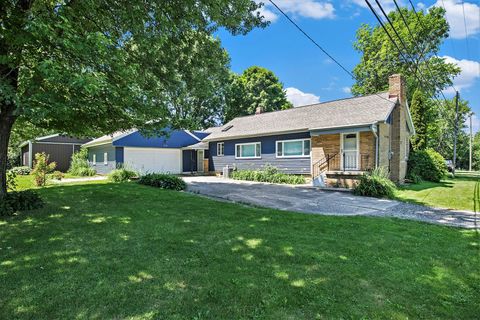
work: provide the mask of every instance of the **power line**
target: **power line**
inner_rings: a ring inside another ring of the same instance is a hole
[[[417,19],[417,20],[420,24],[423,29],[428,31],[428,27],[427,29],[423,22],[419,17],[418,13],[416,10],[414,5],[411,0],[409,0],[409,2],[414,12]],[[449,85],[455,90],[453,91],[459,91],[454,87],[453,83]],[[440,59],[440,58],[436,52],[433,52],[436,58]],[[452,49],[453,49],[453,45],[452,45]],[[454,49],[453,51],[455,51]],[[447,22],[448,24],[448,21]],[[451,43],[452,44],[452,41]]]
[[[465,35],[466,46],[467,52],[467,57],[470,59],[469,45],[468,40],[468,35],[466,19],[465,12],[464,1],[462,1],[463,19],[464,23]]]
[[[408,62],[408,59],[406,59],[404,54],[388,31],[382,20],[380,18],[375,10],[369,2],[370,1],[366,0],[365,1],[372,12],[387,35],[391,41],[397,49],[399,53],[403,58],[405,60]],[[428,93],[428,92],[425,88],[423,83],[417,76],[415,70],[412,71],[413,75],[418,82],[419,84],[426,93]],[[431,98],[437,102],[440,107],[442,104],[435,95],[430,95],[430,99]],[[447,100],[444,96],[445,102],[447,105]],[[410,70],[412,70],[411,66],[407,64],[410,68]],[[379,3],[377,3],[380,7],[381,7]],[[393,29],[393,24],[392,27]]]
[[[269,0],[277,9],[280,12],[301,32],[302,33],[313,43],[326,55],[340,67],[355,80],[355,78],[353,74],[349,71],[339,62],[331,55],[321,46],[312,38],[286,14],[283,10],[279,8],[275,2],[271,0]]]
[[[424,87],[423,83],[417,76],[417,70],[412,70],[411,66],[409,64],[409,60],[404,54],[390,33],[387,29],[382,20],[377,13],[368,0],[365,0],[365,1],[372,12],[390,40],[395,47],[396,47],[398,52],[405,61],[410,70],[412,71],[413,75],[421,86],[427,92]]]
[[[414,41],[414,43],[418,43],[420,42],[411,30],[396,0],[393,0],[396,7],[408,31],[408,32]],[[438,87],[441,94],[446,101],[446,98],[440,88],[437,81],[430,68],[428,64],[428,59],[427,61],[424,57],[423,59],[427,70],[435,86],[435,91],[436,93]],[[420,61],[426,52],[423,52],[423,50],[419,50],[421,51],[419,59]],[[417,61],[417,68],[419,68],[419,61]],[[417,45],[414,44],[415,47],[418,48]],[[392,24],[392,28],[394,28],[393,26]],[[398,37],[398,32],[397,35]]]
[[[444,0],[441,0],[442,6],[445,11],[445,19],[449,25],[449,26],[451,25],[449,21],[448,22],[448,18],[446,12],[447,12],[444,2]],[[452,48],[453,53],[456,57],[456,52],[455,47],[452,40],[450,40],[450,44]],[[411,4],[411,1],[409,0],[410,2]]]
[[[294,25],[304,36],[308,39],[318,48],[333,61],[350,76],[353,80],[358,81],[354,75],[345,67],[329,53],[320,45],[308,34],[296,23],[272,0],[269,0],[270,3],[275,6],[278,11],[284,16],[286,17],[288,21]],[[392,101],[383,97],[377,93],[374,93],[374,95],[378,96],[378,97],[387,101],[391,102]]]

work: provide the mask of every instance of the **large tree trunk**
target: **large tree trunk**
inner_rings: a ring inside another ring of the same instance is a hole
[[[2,113],[0,115],[0,202],[4,198],[7,192],[6,180],[7,162],[8,145],[12,127],[15,121],[15,118],[11,112]]]

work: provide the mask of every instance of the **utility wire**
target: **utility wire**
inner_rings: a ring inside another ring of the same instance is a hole
[[[365,1],[372,12],[387,35],[391,41],[397,49],[399,53],[403,58],[405,60],[408,62],[408,59],[405,58],[405,56],[402,51],[399,47],[396,42],[388,31],[382,20],[381,20],[379,16],[368,0],[365,0]],[[419,84],[426,93],[428,93],[428,92],[425,87],[423,82],[417,77],[415,70],[412,70],[411,66],[407,64],[412,72],[413,75],[418,82]],[[441,106],[442,104],[438,99],[436,96],[432,95],[429,96],[434,100]],[[445,102],[447,103],[447,101],[445,98]]]
[[[445,19],[449,25],[449,26],[451,25],[449,21],[448,22],[448,18],[446,12],[447,12],[444,2],[444,0],[441,0],[442,6],[445,11]],[[452,48],[453,53],[456,57],[456,52],[455,47],[452,40],[450,40],[450,44]]]
[[[465,37],[467,53],[467,56],[470,60],[470,53],[469,48],[468,35],[466,19],[465,12],[464,1],[462,1],[463,18],[465,31]]]
[[[420,43],[417,38],[413,33],[410,28],[407,21],[400,8],[396,0],[393,0],[396,7],[408,31],[414,42],[414,46],[414,47],[419,48],[415,44],[416,43]],[[426,68],[435,86],[435,92],[437,92],[438,87],[439,91],[445,100],[446,100],[446,98],[441,90],[441,89],[438,84],[435,77],[432,72],[428,64],[428,60],[424,59]],[[423,50],[420,50],[421,52],[419,59],[417,61],[417,68],[419,68],[419,60],[421,60],[424,54]],[[396,31],[397,36],[400,38],[400,37]],[[391,23],[393,29],[395,30],[395,29]]]
[[[411,0],[409,0],[409,2],[414,12],[417,19],[417,20],[423,29],[428,31],[428,27],[427,29],[423,22],[419,17],[418,12],[416,10],[414,5]],[[436,58],[440,59],[440,58],[436,52],[434,52],[434,54]],[[452,82],[452,84],[449,85],[455,90],[453,91],[457,91]],[[453,46],[452,47],[453,49]]]
[[[272,0],[268,1],[274,6],[275,6],[278,11],[291,23],[308,39],[318,48],[333,61],[350,76],[353,80],[358,81],[354,75],[345,67],[329,53],[320,45],[308,34],[296,23]],[[387,101],[391,102],[392,101],[382,96],[377,93],[374,93],[374,95],[378,96],[378,97]]]
[[[269,0],[277,9],[280,12],[301,32],[302,33],[313,43],[326,55],[333,61],[348,74],[355,80],[355,76],[349,71],[338,61],[331,55],[321,46],[312,38],[297,24],[281,9],[280,9],[274,1],[270,0]]]

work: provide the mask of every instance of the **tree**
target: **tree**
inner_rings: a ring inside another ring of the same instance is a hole
[[[428,145],[428,139],[431,128],[430,127],[434,124],[435,116],[435,111],[433,108],[433,103],[425,95],[421,90],[417,89],[414,93],[411,101],[410,108],[412,118],[416,133],[412,138],[412,145],[414,150],[424,150]]]
[[[445,101],[441,101],[440,105],[436,107],[435,112],[434,120],[429,128],[428,135],[428,147],[437,151],[446,159],[453,160],[453,146],[455,130],[455,98]],[[457,151],[457,165],[460,167],[468,167],[469,149],[469,140],[468,136],[464,130],[466,127],[465,123],[469,113],[471,110],[467,101],[460,99],[459,103],[458,124]]]
[[[472,146],[472,167],[475,169],[473,170],[479,171],[480,169],[480,131],[478,131],[474,136]]]
[[[407,59],[405,60],[380,25],[372,26],[365,24],[361,26],[356,35],[357,40],[354,44],[354,48],[361,53],[361,61],[353,70],[356,81],[352,88],[352,94],[357,95],[369,94],[388,90],[388,78],[391,74],[400,73],[406,76],[407,90],[408,99],[410,100],[415,89],[420,88],[427,96],[444,89],[452,83],[452,79],[460,73],[460,68],[453,64],[445,62],[444,58],[438,58],[434,55],[439,52],[440,45],[448,36],[449,26],[445,18],[445,9],[437,7],[431,7],[427,13],[418,12],[418,18],[414,11],[402,7],[401,12],[408,24],[410,30],[414,36],[411,36],[398,10],[388,13],[389,18],[405,44],[407,49],[403,48],[401,43],[390,26],[386,23],[387,29]],[[423,87],[416,78],[414,71],[417,67],[423,76],[417,76],[423,83]],[[419,61],[418,65],[412,61]],[[433,75],[436,80],[431,80]]]
[[[240,0],[158,1],[96,0],[74,1],[13,0],[3,1],[0,13],[0,111],[0,199],[6,195],[6,163],[8,142],[14,124],[19,118],[40,127],[82,136],[112,133],[118,130],[136,127],[149,132],[172,123],[179,124],[181,115],[175,112],[171,94],[180,85],[186,88],[198,88],[204,79],[191,77],[188,67],[194,65],[197,70],[203,70],[203,75],[217,72],[219,63],[224,64],[224,59],[216,60],[224,51],[212,35],[220,26],[234,34],[245,34],[255,27],[267,25],[257,10],[261,5],[251,0]]]
[[[262,107],[264,112],[288,109],[294,107],[287,99],[283,85],[275,74],[271,71],[261,67],[253,66],[244,71],[241,75],[230,74],[230,85],[226,100],[226,107],[224,121],[227,122],[236,117],[246,115],[254,114],[258,106]]]

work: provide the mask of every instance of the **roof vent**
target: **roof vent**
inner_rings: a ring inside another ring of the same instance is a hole
[[[234,126],[232,125],[228,125],[228,126],[222,129],[222,130],[220,131],[225,132],[229,130]]]

